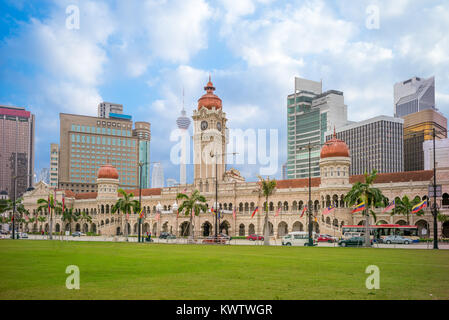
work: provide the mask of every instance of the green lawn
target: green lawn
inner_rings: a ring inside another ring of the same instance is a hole
[[[164,245],[129,243],[1,240],[0,245],[0,299],[449,299],[449,250],[371,249],[356,248],[229,246]],[[68,265],[77,265],[80,269],[81,290],[68,290],[65,286],[66,277],[65,270]],[[368,290],[365,286],[367,265],[377,265],[380,269],[380,290]]]

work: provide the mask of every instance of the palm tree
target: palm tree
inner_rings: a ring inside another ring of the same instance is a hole
[[[264,245],[270,245],[270,238],[269,240],[270,234],[269,224],[268,203],[269,197],[273,194],[276,188],[276,179],[270,180],[268,176],[266,179],[265,179],[260,176],[258,176],[259,180],[259,184],[261,191],[261,192],[265,197],[266,202],[265,203],[265,213],[266,211],[264,222]]]
[[[136,200],[130,200],[134,197],[133,193],[127,193],[123,189],[119,188],[118,192],[122,197],[118,200],[117,201],[112,208],[112,213],[114,213],[118,211],[122,212],[124,215],[129,214],[130,215],[132,208],[134,212],[138,212],[139,206],[140,208],[139,202]],[[125,233],[126,241],[128,241],[128,222],[126,218],[125,220]]]
[[[45,216],[40,216],[36,218],[38,219],[37,220],[42,223],[45,223],[47,219]]]
[[[369,217],[371,213],[375,222],[377,219],[376,215],[373,209],[376,206],[384,206],[387,201],[386,197],[382,194],[381,190],[377,188],[373,188],[372,186],[377,176],[377,170],[374,169],[371,174],[365,173],[365,182],[356,182],[352,187],[352,188],[345,197],[345,201],[351,206],[356,205],[354,204],[365,202],[365,208],[363,214],[365,217],[365,224],[366,228],[365,233],[365,246],[370,247]]]
[[[69,225],[69,230],[70,234],[72,233],[72,229],[71,226],[72,222],[77,222],[80,217],[80,215],[71,208],[69,209],[65,209],[63,213],[62,218],[63,221],[68,223]]]
[[[49,232],[50,236],[50,240],[52,239],[52,235],[53,227],[52,229],[53,219],[53,211],[57,214],[62,211],[62,203],[57,201],[53,196],[54,195],[50,194],[48,199],[44,199],[42,198],[37,200],[37,204],[39,204],[39,206],[36,210],[41,212],[45,209],[49,207],[50,209],[50,224],[49,228],[50,228]]]
[[[184,200],[178,209],[180,213],[184,213],[186,216],[190,214],[189,231],[190,238],[193,238],[193,213],[197,216],[202,212],[207,212],[208,209],[206,205],[206,198],[200,194],[198,190],[194,190],[190,197],[186,194],[182,193],[178,193],[176,199],[184,199]]]
[[[80,218],[81,223],[83,221],[87,221],[85,222],[91,223],[92,221],[92,217],[87,214],[89,213],[87,213],[83,210],[81,213]]]
[[[397,197],[395,199],[395,207],[390,215],[401,214],[405,216],[406,216],[408,226],[410,223],[410,218],[409,218],[412,211],[412,208],[417,204],[421,202],[421,198],[417,195],[411,202],[407,195],[406,195],[401,198]],[[417,215],[421,215],[425,213],[423,212],[425,211],[421,210],[417,213]]]

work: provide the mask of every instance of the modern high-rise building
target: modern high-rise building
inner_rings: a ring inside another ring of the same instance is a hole
[[[183,185],[187,184],[186,177],[186,169],[187,157],[191,155],[188,154],[188,149],[187,145],[190,141],[189,140],[189,136],[188,129],[191,122],[190,118],[186,116],[186,112],[184,108],[184,101],[183,104],[183,108],[181,112],[181,116],[178,117],[176,121],[178,128],[181,131],[182,147],[180,158],[180,184]]]
[[[151,187],[154,188],[163,188],[164,186],[164,174],[163,167],[161,163],[154,163],[152,176],[151,179]]]
[[[59,153],[59,145],[55,143],[51,143],[50,148],[50,185],[53,189],[58,187],[58,183]]]
[[[396,117],[401,117],[424,110],[431,109],[435,109],[435,78],[433,77],[427,79],[423,79],[418,77],[415,77],[408,80],[396,83],[394,86],[394,111]]]
[[[60,143],[58,181],[59,188],[71,190],[75,192],[91,192],[96,191],[97,172],[100,166],[108,163],[117,168],[119,175],[120,189],[138,188],[139,183],[138,176],[138,159],[145,159],[139,157],[139,151],[140,135],[143,141],[147,141],[146,135],[149,131],[149,123],[138,122],[138,127],[134,132],[132,120],[113,118],[103,118],[60,113]]]
[[[139,148],[138,152],[139,156],[139,161],[142,165],[142,171],[141,178],[142,176],[141,188],[150,188],[150,149],[151,131],[151,127],[150,123],[146,122],[135,122],[135,129],[133,134],[136,138],[137,136]],[[139,176],[140,178],[140,172],[138,172]]]
[[[424,158],[423,143],[433,139],[433,128],[436,132],[436,139],[442,139],[447,138],[447,118],[441,113],[433,109],[429,109],[403,116],[404,122],[404,171],[411,171],[424,170],[425,167],[424,162]]]
[[[438,140],[435,141],[435,158],[436,168],[449,168],[449,137],[444,139]],[[433,144],[433,140],[428,140],[423,142],[424,162],[424,170],[433,170],[434,166]]]
[[[363,121],[349,124],[349,125],[336,129],[336,137],[344,142],[349,146],[351,162],[350,169],[350,175],[358,175],[370,172],[375,169],[380,173],[386,173],[399,172],[403,171],[403,126],[404,120],[400,118],[396,118],[385,116],[380,116]],[[326,140],[332,139],[333,135],[327,135]]]
[[[315,146],[311,152],[311,172],[313,177],[320,176],[319,162],[320,156],[320,144],[325,143],[325,133],[329,131],[334,127],[340,127],[347,124],[347,107],[344,102],[344,97],[342,92],[333,90],[322,92],[322,83],[300,78],[295,78],[295,93],[291,94],[287,97],[288,121],[288,151],[287,174],[288,179],[306,178],[309,174],[309,152],[306,148],[309,143]]]
[[[110,115],[122,115],[123,113],[123,106],[124,105],[107,102],[101,102],[98,106],[98,117],[101,118],[110,118]]]
[[[24,108],[0,105],[0,191],[6,191],[11,199],[20,197],[27,189],[33,185],[34,174],[35,140],[35,116]]]

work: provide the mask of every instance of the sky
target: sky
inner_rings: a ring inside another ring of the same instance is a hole
[[[281,178],[281,165],[287,161],[287,95],[293,93],[295,76],[323,82],[323,90],[343,90],[349,120],[358,121],[379,115],[393,115],[393,84],[416,76],[426,78],[435,75],[437,108],[447,117],[449,112],[449,2],[445,0],[424,1],[420,0],[369,0],[311,1],[259,0],[129,0],[125,1],[55,0],[0,0],[0,104],[25,107],[36,115],[36,145],[35,170],[49,166],[50,142],[59,143],[59,112],[96,116],[98,104],[102,101],[124,104],[124,113],[133,115],[132,119],[151,122],[151,161],[163,162],[165,178],[179,179],[179,167],[170,162],[170,151],[174,143],[169,141],[170,132],[174,129],[184,101],[187,114],[191,116],[210,74],[228,118],[228,127],[232,129],[275,129],[278,133],[278,169],[273,176]],[[261,168],[259,163],[235,166],[248,181],[256,180]],[[79,10],[79,26],[75,24],[73,6]],[[188,167],[188,180],[192,182],[192,168]]]

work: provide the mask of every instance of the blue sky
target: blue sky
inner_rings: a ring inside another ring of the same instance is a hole
[[[59,112],[95,115],[99,101],[110,101],[124,104],[126,114],[152,123],[152,161],[162,161],[166,178],[180,179],[178,168],[169,162],[170,148],[169,135],[182,106],[182,90],[184,86],[186,111],[191,115],[210,73],[229,119],[230,128],[262,128],[279,130],[279,164],[286,162],[286,96],[293,91],[294,77],[299,76],[323,82],[324,90],[336,89],[344,92],[349,120],[357,121],[381,114],[393,115],[393,83],[415,76],[436,76],[437,106],[447,117],[449,109],[449,4],[446,0],[342,1],[228,0],[207,1],[203,0],[52,1],[1,0],[0,8],[0,104],[24,106],[37,116],[35,169],[49,166],[49,146],[51,142],[59,142]],[[66,29],[67,5],[77,5],[80,11],[80,29],[74,30]],[[368,29],[366,25],[370,4],[379,9],[379,29]],[[248,180],[255,180],[259,165],[236,166]]]

